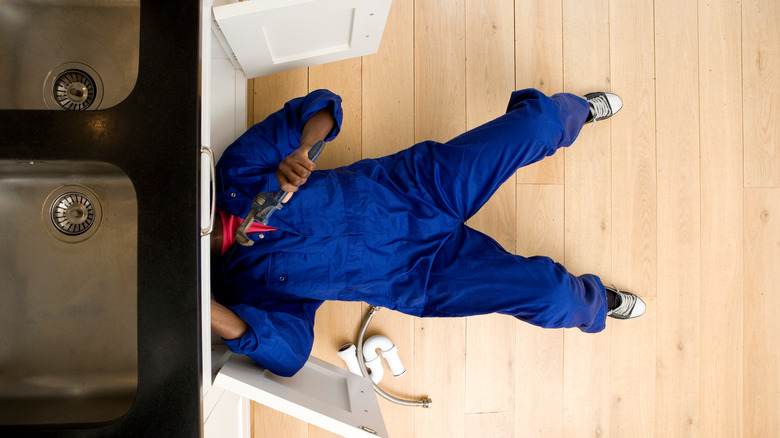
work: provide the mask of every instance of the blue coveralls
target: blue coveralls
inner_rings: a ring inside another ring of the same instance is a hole
[[[548,97],[534,89],[512,92],[506,114],[445,143],[426,141],[384,158],[363,160],[334,170],[316,170],[286,206],[271,217],[268,224],[280,230],[269,232],[252,247],[234,245],[215,263],[213,287],[216,299],[236,312],[251,328],[239,339],[226,341],[232,351],[247,355],[277,375],[290,376],[302,367],[311,352],[315,313],[324,300],[361,301],[420,317],[452,317],[494,313],[507,314],[536,325],[551,328],[576,327],[587,333],[604,330],[607,309],[605,290],[600,280],[594,275],[574,276],[549,258],[512,256],[490,237],[463,225],[518,168],[539,160],[574,142],[590,109],[585,99],[565,93]],[[325,108],[332,112],[337,124],[326,140],[336,137],[342,121],[341,98],[325,89],[288,102],[284,108],[248,130],[227,149],[217,165],[218,191],[217,206],[234,216],[245,217],[257,192],[280,190],[275,175],[279,163],[299,146],[303,124],[315,113]]]

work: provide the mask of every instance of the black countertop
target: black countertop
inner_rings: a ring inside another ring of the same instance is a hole
[[[43,160],[92,160],[109,162],[121,168],[133,182],[138,200],[138,389],[136,401],[128,414],[117,422],[94,428],[8,430],[0,427],[0,435],[103,436],[201,436],[201,379],[199,276],[199,222],[200,114],[200,2],[141,1],[141,22],[139,72],[135,89],[125,101],[107,110],[80,112],[70,111],[0,110],[0,159]]]

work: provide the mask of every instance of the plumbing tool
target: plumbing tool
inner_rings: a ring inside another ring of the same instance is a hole
[[[281,202],[288,193],[283,190],[279,190],[274,197],[265,192],[258,193],[254,199],[252,205],[252,209],[237,229],[235,233],[235,239],[241,246],[253,246],[254,242],[247,235],[246,231],[253,220],[266,225],[271,215],[277,210],[281,210],[284,204]],[[325,145],[324,141],[320,140],[308,151],[308,157],[311,161],[315,161],[321,153]]]

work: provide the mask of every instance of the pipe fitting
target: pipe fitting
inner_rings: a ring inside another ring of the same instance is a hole
[[[350,371],[358,375],[362,376],[360,368],[357,357],[357,350],[354,344],[348,343],[340,348],[337,354],[342,360],[344,360],[349,370]]]
[[[395,378],[400,377],[405,374],[405,368],[398,354],[398,350],[391,340],[384,336],[380,335],[375,335],[368,339],[363,346],[363,353],[366,361],[366,365],[374,372],[370,364],[374,362],[378,357],[376,350],[380,350],[381,354],[386,360]]]
[[[384,369],[379,355],[375,355],[375,357],[371,360],[366,360],[365,364],[369,371],[369,377],[373,383],[377,384],[383,379]]]
[[[426,398],[419,400],[408,400],[399,398],[387,393],[372,381],[371,380],[372,385],[377,393],[391,402],[406,406],[419,406],[425,408],[429,408],[432,402],[430,398]],[[358,356],[364,356],[363,349],[363,340],[367,329],[374,315],[380,308],[373,306],[371,306],[368,313],[364,319],[358,334],[357,351]],[[359,360],[358,363],[361,373],[364,377],[368,378],[368,371],[363,360]]]

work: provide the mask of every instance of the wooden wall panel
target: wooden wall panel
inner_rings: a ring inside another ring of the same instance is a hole
[[[393,0],[378,54],[362,57],[362,158],[375,158],[393,153],[414,144],[414,107],[414,0]],[[367,335],[380,334],[388,336],[399,350],[399,354],[407,370],[404,376],[394,379],[385,365],[385,378],[381,384],[383,389],[393,395],[408,399],[416,398],[415,381],[415,318],[395,312],[384,310],[375,315]],[[380,405],[390,437],[415,437],[415,415],[426,415],[425,411],[396,404],[379,397]],[[419,390],[425,396],[426,386],[423,382]]]
[[[551,94],[563,91],[563,39],[562,2],[542,0],[515,0],[515,29],[516,89],[536,88],[547,94]],[[564,184],[564,150],[560,150],[554,155],[520,170],[517,174],[518,182],[545,184]]]
[[[423,320],[388,311],[377,314],[370,333],[386,334],[397,344],[408,371],[402,379],[387,378],[381,386],[402,397],[430,396],[435,404],[428,410],[398,406],[379,399],[391,437],[496,435],[501,436],[773,436],[780,428],[780,349],[776,266],[780,264],[776,219],[779,180],[777,110],[779,103],[780,6],[769,0],[674,2],[583,0],[495,0],[394,0],[380,50],[376,55],[249,80],[248,123],[256,123],[289,99],[323,86],[345,96],[345,130],[320,163],[324,168],[389,154],[423,140],[447,140],[505,110],[505,89],[535,87],[547,93],[611,90],[624,97],[625,106],[613,121],[585,127],[575,145],[523,170],[470,222],[521,255],[548,255],[576,274],[592,272],[644,296],[648,313],[637,321],[608,321],[607,332],[591,336],[574,330],[545,330],[506,318]],[[353,337],[367,307],[359,304],[328,303],[317,317],[315,353],[341,365],[334,348]],[[268,409],[253,408],[254,436],[332,436]]]
[[[780,345],[777,335],[780,331],[780,290],[780,271],[777,266],[780,259],[780,189],[746,189],[745,194],[744,273],[744,352],[744,437],[776,436],[780,428]]]
[[[514,89],[514,0],[466,0],[466,113],[466,126],[469,130],[504,114],[510,94]],[[469,353],[466,358],[466,413],[501,412],[512,412],[514,408],[514,320],[504,315],[488,315],[466,319],[466,348]],[[515,247],[515,179],[513,175],[467,224],[490,235],[510,251]],[[507,376],[498,380],[496,376]]]
[[[512,438],[523,434],[517,435],[514,429],[513,419],[514,415],[511,411],[510,413],[494,413],[468,414],[466,417],[466,437],[478,437],[482,436],[494,438]]]
[[[362,130],[362,90],[361,81],[362,71],[360,57],[317,66],[309,67],[309,91],[325,88],[339,95],[342,99],[343,119],[340,133],[325,149],[316,164],[318,169],[328,169],[348,165],[362,158],[361,146]]]
[[[309,424],[303,421],[282,413],[276,410],[258,403],[251,402],[251,419],[252,417],[251,433],[254,438],[270,437],[281,438],[308,438]]]
[[[252,79],[252,91],[251,104],[252,112],[251,116],[252,124],[258,123],[274,112],[282,108],[285,103],[291,99],[305,95],[309,91],[308,86],[308,68],[301,68],[294,70],[275,74]]]
[[[655,305],[657,267],[656,228],[656,180],[654,35],[653,22],[645,18],[653,15],[653,3],[639,0],[635,1],[610,2],[610,37],[611,91],[621,96],[625,105],[611,121],[612,227],[612,277],[604,280],[643,296],[648,306],[647,314],[637,320],[625,321],[607,320],[611,327],[610,394],[610,432],[618,436],[653,437],[655,421]]]
[[[303,68],[249,80],[252,84],[247,91],[252,93],[248,101],[248,111],[252,110],[248,115],[249,124],[258,123],[274,112],[282,108],[285,103],[291,99],[304,95],[308,92],[308,68]],[[253,430],[254,437],[271,436],[304,438],[308,436],[308,424],[302,421],[259,404],[251,402]]]
[[[574,274],[594,273],[608,280],[611,276],[611,231],[610,121],[585,127],[576,142],[565,151],[565,266]],[[575,329],[564,332],[563,436],[599,435],[609,430],[609,388],[610,325],[600,334],[586,334]],[[591,91],[608,90],[610,69],[609,46],[609,10],[607,0],[564,0],[563,5],[564,83],[566,91],[581,95]]]
[[[725,103],[742,100],[741,65],[733,60],[740,58],[741,19],[739,3],[723,0],[700,2],[698,12],[699,26],[700,154],[701,188],[701,301],[700,424],[701,436],[739,436],[742,428],[742,405],[732,401],[742,396],[743,331],[740,323],[743,317],[743,168],[742,109]]]
[[[621,437],[658,437],[655,415],[656,361],[656,327],[657,309],[655,297],[644,297],[647,307],[645,315],[634,320],[624,321],[609,319],[608,323],[611,327],[610,383],[609,412],[609,435]]]
[[[515,377],[515,424],[516,436],[545,438],[562,436],[563,418],[563,350],[564,330],[547,330],[517,320],[515,331],[516,342]],[[564,185],[541,185],[517,184],[517,240],[516,253],[524,256],[545,255],[559,261],[564,260]]]
[[[415,65],[415,142],[429,140],[446,141],[466,130],[465,59],[465,4],[463,0],[432,0],[423,2],[415,2]],[[415,436],[430,436],[464,437],[465,419],[465,354],[466,350],[465,319],[419,319],[415,321],[415,392],[425,391],[434,401],[435,407],[415,414]]]
[[[414,0],[393,0],[378,54],[363,57],[362,99],[363,103],[362,158],[375,158],[391,154],[410,146],[415,143],[415,86],[414,65],[415,61],[414,30]]]
[[[318,169],[325,169],[348,165],[361,159],[362,114],[361,81],[362,71],[360,57],[347,60],[309,67],[309,91],[325,88],[339,95],[342,99],[343,119],[339,135],[329,143],[316,163]],[[317,312],[315,324],[315,341],[311,355],[346,368],[345,364],[337,355],[338,348],[347,343],[355,343],[362,320],[362,304],[358,302],[344,302],[332,301],[324,304]],[[337,435],[314,426],[309,426],[309,438],[317,438],[336,437]]]
[[[421,318],[415,320],[414,383],[416,398],[429,397],[433,400],[433,407],[415,412],[415,436],[440,436],[465,438],[465,362],[466,356],[465,321],[461,318]]]
[[[640,0],[610,2],[611,26],[610,52],[611,76],[611,91],[622,97],[625,107],[611,120],[612,223],[612,245],[613,269],[611,281],[617,285],[636,292],[641,296],[656,296],[656,157],[654,31],[652,22],[645,18],[653,14],[652,3]]]
[[[415,90],[415,142],[430,140],[439,141],[446,141],[464,132],[466,120],[465,65],[465,0],[430,0],[422,2],[415,2],[414,68]]]
[[[656,417],[656,433],[662,436],[696,436],[699,432],[700,304],[701,279],[699,273],[701,268],[699,140],[698,45],[697,27],[689,25],[697,20],[697,8],[695,3],[682,3],[670,0],[655,1],[657,102],[658,221],[658,288],[657,351]]]
[[[746,187],[780,187],[780,111],[780,43],[780,7],[775,0],[747,0],[742,3],[742,62],[744,94],[741,104],[744,109],[744,132],[745,148],[744,167]],[[736,106],[735,110],[739,111],[740,102],[722,102],[728,107]],[[739,58],[732,58],[731,62],[737,63]]]
[[[428,387],[424,381],[419,384],[419,388],[415,387],[417,367],[415,357],[415,322],[416,318],[385,309],[376,313],[366,334],[366,339],[377,334],[386,335],[398,349],[399,355],[407,371],[404,375],[398,378],[394,378],[387,364],[383,362],[384,370],[384,377],[380,385],[382,389],[394,396],[410,400],[418,400],[429,396]],[[428,409],[404,406],[390,402],[381,396],[377,395],[388,433],[390,437],[415,437],[415,415],[427,415]],[[439,397],[446,397],[448,394],[429,394],[436,404],[440,401]],[[367,314],[368,306],[364,305],[363,315]]]

